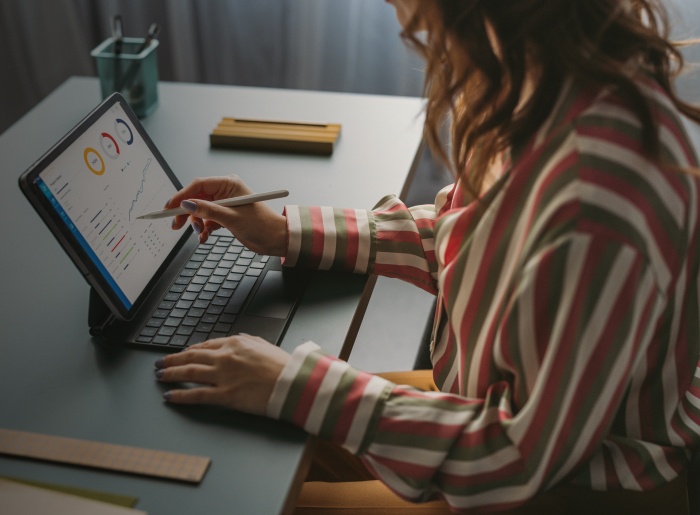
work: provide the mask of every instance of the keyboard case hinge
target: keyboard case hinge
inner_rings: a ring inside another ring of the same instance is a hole
[[[114,317],[109,307],[105,303],[94,288],[90,288],[88,320],[91,336],[100,336],[107,325],[111,322]]]

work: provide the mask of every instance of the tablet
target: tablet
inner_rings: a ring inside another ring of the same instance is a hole
[[[166,202],[182,187],[122,96],[116,93],[105,100],[19,178],[20,188],[81,272],[118,318],[128,321],[136,313],[154,285],[191,234],[191,227],[181,231],[172,231],[171,219],[135,220],[140,215],[163,208]]]

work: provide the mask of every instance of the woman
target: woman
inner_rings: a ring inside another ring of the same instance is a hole
[[[252,193],[237,177],[198,179],[181,191],[166,207],[184,206],[201,240],[223,225],[255,252],[285,257],[285,266],[332,268],[401,278],[438,295],[431,353],[434,383],[420,390],[355,370],[308,342],[290,354],[247,335],[206,342],[158,362],[160,380],[205,383],[213,386],[165,393],[170,402],[215,404],[286,420],[329,442],[314,470],[336,469],[338,481],[377,478],[402,498],[418,503],[442,497],[430,510],[550,513],[635,510],[635,514],[687,512],[684,476],[690,449],[700,443],[700,375],[695,379],[700,345],[697,224],[700,216],[696,157],[679,121],[679,112],[700,122],[700,111],[676,98],[671,85],[681,56],[662,34],[663,9],[652,0],[393,0],[406,40],[426,57],[427,97],[426,134],[435,154],[448,159],[438,140],[443,120],[452,119],[451,158],[457,177],[456,185],[438,194],[435,205],[407,208],[394,195],[383,198],[372,212],[287,206],[282,216],[259,204],[232,209],[215,206],[209,200]],[[370,481],[324,486],[357,498]],[[307,482],[299,504],[319,493]],[[384,486],[372,494],[377,503],[388,502]],[[362,459],[360,463],[333,450],[339,446]],[[188,218],[178,216],[173,227],[182,228]]]

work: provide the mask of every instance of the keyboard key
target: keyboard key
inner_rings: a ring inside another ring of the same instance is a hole
[[[180,309],[176,308],[171,311],[170,316],[174,317],[175,318],[182,318],[187,315],[187,310],[185,309]]]
[[[169,336],[164,336],[160,335],[153,338],[152,342],[158,344],[166,344],[169,342],[170,338]]]
[[[192,269],[185,269],[180,272],[180,276],[183,277],[192,277],[196,274],[196,270]]]
[[[205,314],[205,310],[201,308],[191,308],[187,314],[187,316],[192,317],[201,317]]]
[[[235,261],[239,256],[239,254],[234,254],[229,252],[223,256],[222,261]]]
[[[157,328],[153,327],[146,327],[141,330],[140,335],[143,336],[154,336],[157,332]]]
[[[178,318],[169,317],[171,318],[166,319],[164,323],[165,326],[173,327],[177,327],[180,323],[182,321]]]
[[[213,330],[217,332],[228,333],[231,329],[231,324],[219,323],[218,323],[214,326]]]
[[[262,256],[261,258],[261,262],[263,263],[267,263],[270,258],[270,256]]]
[[[211,332],[214,326],[213,324],[200,323],[195,330],[199,332],[207,333]]]
[[[213,244],[208,243],[206,244],[202,244],[198,245],[198,250],[206,250],[208,251],[212,249],[213,248]],[[209,239],[211,240],[211,236]]]
[[[209,278],[208,282],[211,284],[221,284],[225,281],[225,277],[223,276],[217,275],[213,275]]]
[[[194,292],[198,293],[202,290],[203,286],[204,285],[198,284],[191,284],[187,286],[187,291],[190,292]]]
[[[214,292],[218,291],[220,285],[216,284],[209,283],[204,286],[203,290],[209,292]]]
[[[186,269],[198,269],[201,265],[201,263],[199,262],[193,261],[189,261],[185,266]]]
[[[195,254],[190,257],[190,261],[197,262],[201,262],[205,260],[207,254],[205,253],[201,253],[203,254]]]
[[[184,291],[185,291],[186,287],[185,285],[174,284],[170,289],[170,292],[176,293],[180,293]]]
[[[199,292],[195,292],[189,291],[182,294],[181,299],[184,300],[192,301],[196,299]]]
[[[217,292],[217,296],[221,297],[225,297],[227,298],[232,296],[234,290],[231,290],[222,288]]]
[[[218,262],[222,257],[222,255],[218,254],[210,254],[206,259],[206,261],[211,262]]]
[[[192,301],[182,300],[181,300],[176,304],[176,308],[183,309],[190,309],[192,306]]]
[[[215,293],[213,292],[203,292],[199,294],[199,299],[206,300],[211,300],[215,297]]]
[[[202,321],[203,323],[212,324],[216,324],[218,320],[218,315],[212,314],[207,314],[202,317]]]
[[[191,280],[190,277],[181,277],[183,276],[179,277],[175,280],[175,284],[181,285],[185,285],[189,284],[190,280]]]
[[[219,322],[227,324],[231,324],[235,321],[236,317],[235,315],[228,314],[224,314],[219,317]]]
[[[243,247],[243,244],[236,238],[234,238],[234,240],[232,244],[233,245],[239,246]]]
[[[200,299],[199,299],[194,302],[193,307],[194,308],[205,309],[209,306],[209,301]]]
[[[213,274],[217,276],[222,276],[224,277],[228,275],[229,274],[229,270],[225,268],[218,268],[214,270]]]
[[[213,236],[213,235],[208,238],[208,243],[206,244],[212,245],[216,244],[218,240],[219,237],[217,236]]]
[[[232,260],[223,260],[219,262],[219,267],[222,268],[230,268],[234,265],[234,261]]]
[[[171,336],[175,333],[176,329],[176,327],[164,326],[159,329],[158,334],[160,335],[167,336]]]
[[[209,333],[204,333],[196,332],[189,338],[188,345],[188,346],[203,342],[209,339],[208,334]]]
[[[209,339],[223,338],[227,336],[227,333],[213,332],[209,335]]]
[[[227,249],[222,247],[216,247],[212,249],[210,254],[225,254]]]
[[[224,313],[229,314],[238,314],[250,292],[255,284],[256,280],[254,277],[245,276],[241,281],[238,288],[235,291],[225,308]]]
[[[231,236],[219,236],[218,244],[219,243],[226,243],[227,245],[231,243],[232,242],[234,238]]]
[[[176,335],[171,338],[170,343],[171,346],[183,347],[186,345],[189,338],[186,336]]]
[[[224,306],[220,305],[216,305],[212,304],[207,310],[207,314],[219,315],[223,312]],[[228,299],[224,299],[222,300],[226,300]]]
[[[163,323],[163,319],[153,318],[152,318],[147,322],[146,326],[149,327],[159,328]]]
[[[257,277],[261,275],[262,271],[261,269],[251,268],[246,273],[247,276],[252,276]]]
[[[193,277],[191,283],[194,284],[205,284],[207,281],[207,277],[197,276],[195,277]]]
[[[256,262],[251,264],[250,267],[254,269],[263,269],[265,266],[265,264],[260,262]]]
[[[240,257],[236,262],[236,265],[244,266],[246,267],[251,264],[252,260],[253,259]]]
[[[237,266],[232,267],[231,272],[235,274],[245,274],[247,267],[245,266],[241,266],[235,265]]]
[[[190,336],[194,330],[194,327],[181,325],[177,330],[175,333],[179,335]]]
[[[182,325],[187,326],[195,326],[199,323],[199,319],[197,318],[191,317],[187,317],[183,320]]]
[[[169,310],[163,310],[157,309],[153,314],[152,316],[155,318],[162,318],[164,319],[168,317]]]
[[[168,310],[173,308],[175,304],[175,302],[169,301],[163,301],[159,304],[158,309]]]
[[[211,269],[202,268],[197,271],[197,275],[200,276],[208,277],[212,274],[213,270]]]
[[[240,273],[231,273],[227,276],[227,280],[230,281],[239,281],[242,279],[244,272]]]
[[[199,270],[201,273],[202,269],[211,269],[209,270],[216,268],[218,265],[218,263],[214,261],[205,261],[202,265],[201,269]],[[201,275],[203,274],[199,274],[197,275]]]
[[[209,249],[205,249],[205,248],[200,247],[195,250],[195,255],[205,255],[205,256],[209,253]]]
[[[241,253],[241,257],[244,258],[251,258],[251,259],[255,257],[255,253],[251,251],[247,250],[246,250]]]
[[[167,301],[177,301],[180,297],[179,293],[171,292],[164,296],[164,300]]]
[[[212,305],[217,306],[226,306],[228,302],[228,298],[224,297],[217,297],[212,301]]]
[[[150,343],[152,338],[150,337],[140,336],[136,338],[136,341],[142,343]]]
[[[238,283],[238,281],[233,281],[227,280],[223,282],[222,287],[223,288],[230,289],[234,289],[237,287]]]

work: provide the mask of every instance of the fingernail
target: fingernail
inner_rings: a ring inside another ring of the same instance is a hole
[[[172,198],[168,200],[168,202],[167,200],[164,206],[164,208],[167,208],[169,204],[172,199]]]
[[[174,229],[176,221],[176,220],[174,217],[171,222],[171,228],[173,228]]]
[[[197,204],[194,202],[188,200],[184,200],[183,202],[182,200],[180,207],[191,213],[192,213],[196,212],[197,208]]]
[[[155,366],[157,369],[164,368],[164,358],[160,358],[156,360],[155,365]]]
[[[158,379],[162,378],[164,374],[164,369],[161,368],[161,369],[156,370],[155,374]]]
[[[163,396],[166,401],[170,401],[170,400],[172,396],[172,392],[170,391],[168,391],[164,393]]]
[[[201,234],[202,230],[202,228],[198,222],[194,221],[190,223],[192,224],[193,229],[197,234]]]

